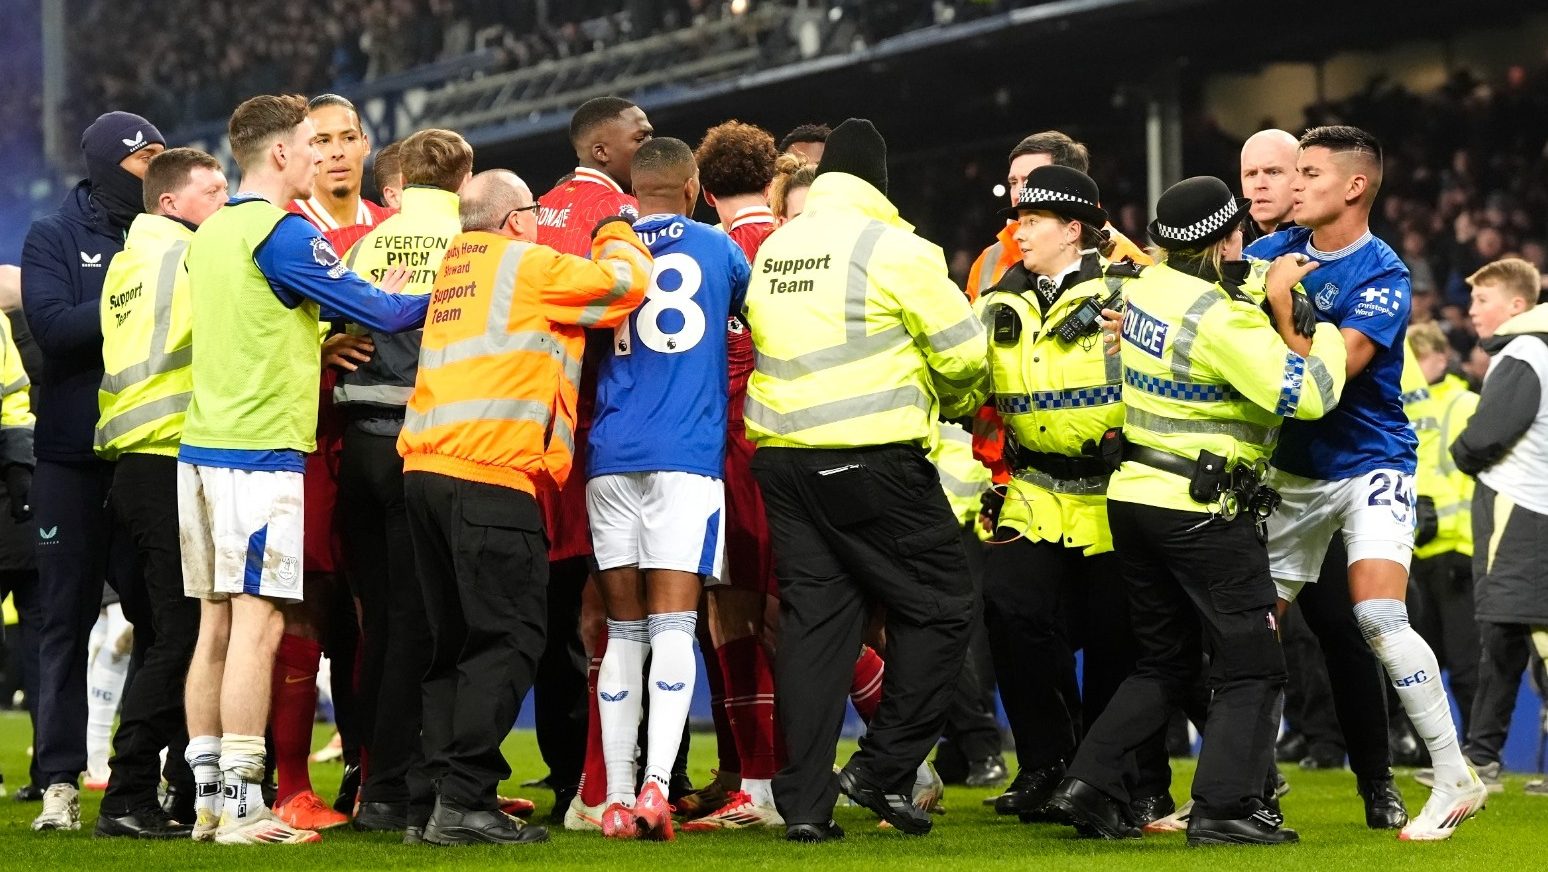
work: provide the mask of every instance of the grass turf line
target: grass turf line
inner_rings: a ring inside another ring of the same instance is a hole
[[[94,839],[91,835],[101,794],[83,792],[81,832],[33,833],[28,826],[40,805],[0,798],[0,869],[55,870],[288,870],[479,869],[498,864],[538,864],[547,869],[619,870],[634,864],[692,869],[811,871],[816,862],[824,872],[985,869],[1138,870],[1149,872],[1208,869],[1283,871],[1334,870],[1341,872],[1476,870],[1511,872],[1548,868],[1548,799],[1521,794],[1524,777],[1509,777],[1506,793],[1492,796],[1487,810],[1444,844],[1402,844],[1393,833],[1367,831],[1351,773],[1289,769],[1292,792],[1282,801],[1289,824],[1301,831],[1302,844],[1285,848],[1187,849],[1181,834],[1146,837],[1142,842],[1100,843],[1075,838],[1070,828],[1000,819],[980,801],[992,791],[948,787],[945,815],[936,817],[934,833],[921,838],[876,829],[874,817],[861,809],[839,808],[835,816],[849,833],[845,842],[815,846],[784,843],[782,829],[680,835],[674,844],[606,842],[598,834],[555,831],[551,843],[503,848],[403,847],[394,835],[328,830],[321,845],[248,847]],[[510,735],[504,749],[516,772],[501,792],[528,796],[538,802],[538,817],[546,814],[552,797],[515,786],[545,773],[531,732]],[[0,712],[0,768],[11,791],[25,783],[29,732],[24,715]],[[690,761],[695,781],[704,782],[714,761],[714,736],[695,734]],[[314,787],[331,800],[343,768],[335,763],[312,766]],[[1402,772],[1397,784],[1415,814],[1428,792]],[[1185,797],[1193,761],[1174,761],[1174,794]],[[315,734],[320,744],[330,731],[320,724]]]

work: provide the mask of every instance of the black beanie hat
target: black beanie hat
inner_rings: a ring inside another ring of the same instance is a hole
[[[824,152],[816,171],[818,176],[828,172],[840,172],[853,175],[869,183],[885,196],[888,190],[886,143],[870,120],[858,118],[849,118],[835,128],[826,141]]]
[[[165,146],[165,139],[157,128],[141,116],[128,112],[114,111],[99,116],[82,134],[81,144],[94,199],[112,218],[117,225],[125,228],[143,209],[141,180],[120,166],[124,159],[153,143]]]

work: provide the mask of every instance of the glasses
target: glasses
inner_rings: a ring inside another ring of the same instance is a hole
[[[511,218],[521,212],[528,211],[535,211],[539,208],[539,204],[535,202],[527,206],[519,207],[510,211],[501,222],[502,226],[511,220]]]

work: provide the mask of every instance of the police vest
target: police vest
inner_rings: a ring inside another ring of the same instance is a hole
[[[624,221],[603,224],[593,242],[594,261],[487,232],[468,232],[455,237],[443,260],[425,321],[416,381],[397,442],[405,472],[422,471],[534,493],[563,486],[570,474],[575,448],[574,428],[586,327],[607,328],[619,325],[643,298],[652,271],[649,251]]]
[[[941,249],[914,235],[888,200],[871,185],[845,172],[820,175],[808,194],[806,211],[763,242],[754,265],[745,308],[757,353],[743,414],[748,438],[763,447],[842,448],[909,443],[929,447],[935,438],[937,418],[970,415],[982,400],[986,370],[984,332],[963,295],[949,279]]]
[[[95,452],[110,461],[127,452],[176,456],[193,387],[191,310],[184,261],[193,231],[174,219],[146,213],[133,219],[123,250],[110,264],[99,303],[104,375],[99,391],[100,416],[95,431]]]
[[[930,457],[937,469],[943,489],[954,514],[961,523],[975,524],[982,507],[981,496],[992,484],[989,470],[973,454],[972,438],[969,433],[954,423],[942,422],[936,446]]]
[[[1042,313],[1030,284],[1031,275],[1019,265],[1006,273],[998,285],[979,301],[980,314],[988,332],[993,402],[1009,433],[1007,461],[1017,465],[998,522],[1034,539],[1082,549],[1089,555],[1112,550],[1106,512],[1107,468],[1094,451],[1105,430],[1122,425],[1121,364],[1117,357],[1107,355],[1095,322],[1073,341],[1060,337],[1058,328],[1084,307],[1098,307],[1140,272],[1130,264],[1109,266],[1093,254],[1087,254],[1077,274],[1077,283],[1066,289]]]
[[[1128,284],[1120,340],[1123,371],[1124,434],[1127,441],[1195,460],[1203,450],[1226,458],[1227,467],[1264,465],[1276,442],[1283,417],[1313,420],[1334,409],[1345,381],[1345,342],[1335,325],[1318,323],[1309,356],[1291,352],[1256,301],[1263,293],[1210,283],[1161,263]],[[1195,513],[1211,510],[1188,496],[1189,479],[1129,460],[1110,478],[1108,498]]]
[[[193,395],[187,412],[183,443],[202,448],[249,450],[295,450],[307,454],[315,449],[318,404],[316,387],[321,365],[318,303],[308,300],[293,308],[284,306],[254,261],[254,252],[281,220],[305,220],[259,198],[228,203],[206,220],[194,234],[186,256],[194,335],[200,337],[192,355]]]
[[[1464,429],[1478,406],[1479,395],[1469,390],[1464,379],[1448,373],[1442,380],[1429,386],[1424,395],[1406,395],[1405,409],[1419,439],[1416,495],[1433,499],[1438,519],[1438,531],[1434,539],[1415,549],[1415,557],[1423,559],[1450,551],[1472,556],[1471,503],[1475,480],[1457,469],[1450,453],[1450,445]]]
[[[410,271],[410,279],[400,293],[423,295],[430,294],[451,239],[461,232],[458,194],[435,188],[411,185],[403,190],[402,208],[355,244],[345,256],[346,265],[367,280],[379,286],[388,270],[400,267]],[[383,414],[397,417],[407,402],[415,380],[421,337],[420,329],[391,334],[357,328],[371,336],[374,347],[370,360],[351,372],[342,373],[334,390],[334,402],[341,407],[357,407],[359,415]]]

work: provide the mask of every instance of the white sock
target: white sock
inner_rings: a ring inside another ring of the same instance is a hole
[[[208,811],[217,821],[221,815],[224,800],[223,793],[223,776],[220,764],[221,742],[220,737],[205,735],[190,738],[185,750],[185,759],[192,771],[195,783],[195,811]]]
[[[755,805],[772,808],[776,805],[772,792],[772,779],[751,779],[743,778],[741,788],[749,797]]]
[[[597,677],[598,701],[603,751],[607,777],[607,804],[619,803],[632,808],[635,800],[636,757],[639,722],[642,715],[645,660],[650,650],[646,620],[616,621],[609,619],[607,623],[608,642]]]
[[[651,655],[649,682],[650,706],[647,733],[646,780],[656,780],[664,791],[668,788],[692,699],[696,675],[694,644],[696,612],[655,613],[648,617]]]
[[[127,675],[132,648],[132,628],[123,613],[121,605],[115,603],[104,608],[92,630],[90,667],[88,675],[88,715],[86,737],[88,774],[102,777],[108,773],[113,727]]]
[[[264,773],[265,741],[263,736],[251,736],[227,733],[221,739],[220,766],[224,781],[224,818],[235,820],[251,817],[266,808],[261,793],[261,782]]]
[[[1400,701],[1419,735],[1425,742],[1433,763],[1437,782],[1459,783],[1466,780],[1467,765],[1462,755],[1448,700],[1441,679],[1440,668],[1432,649],[1410,625],[1405,603],[1394,599],[1375,599],[1353,604],[1354,612],[1363,636],[1386,669]]]

